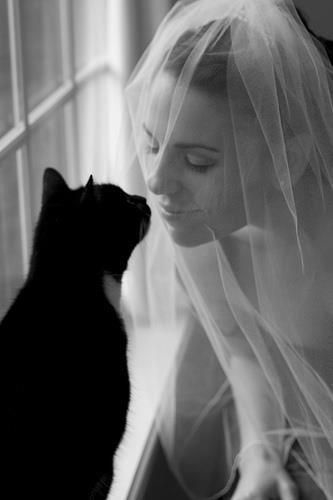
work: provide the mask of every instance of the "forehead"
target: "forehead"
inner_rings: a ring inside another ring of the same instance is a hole
[[[206,142],[213,145],[218,146],[223,138],[225,131],[230,129],[231,124],[227,104],[224,99],[212,96],[194,88],[183,89],[179,86],[176,90],[176,80],[171,76],[164,74],[156,78],[151,89],[149,108],[146,118],[146,124],[149,129],[157,139],[162,141],[169,126],[170,137],[169,141],[173,139],[195,142]]]

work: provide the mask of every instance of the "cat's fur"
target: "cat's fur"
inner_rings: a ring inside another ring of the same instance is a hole
[[[94,185],[91,177],[86,186],[73,190],[69,188],[59,173],[52,169],[46,169],[43,182],[43,196],[41,214],[36,228],[29,274],[25,283],[0,325],[2,402],[4,406],[5,424],[2,428],[1,448],[3,477],[0,484],[0,497],[9,500],[30,498],[36,500],[76,500],[105,499],[113,478],[113,456],[124,432],[130,391],[126,357],[127,340],[123,323],[117,310],[117,304],[110,303],[105,294],[104,281],[107,276],[110,299],[117,301],[121,279],[132,251],[145,235],[149,225],[150,211],[143,197],[126,195],[119,187],[108,184]]]

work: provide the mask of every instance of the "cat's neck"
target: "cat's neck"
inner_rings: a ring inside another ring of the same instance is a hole
[[[104,273],[102,269],[89,268],[79,255],[76,261],[70,261],[66,262],[50,258],[47,259],[35,258],[31,264],[28,278],[28,282],[36,285],[48,291],[48,293],[58,293],[59,288],[64,291],[62,293],[71,295],[72,293],[81,294],[87,294],[87,291],[91,291],[99,289],[103,290],[103,279]]]
[[[104,272],[103,279],[103,287],[105,295],[107,299],[115,308],[119,313],[120,308],[121,286],[122,285],[109,274],[105,273]]]
[[[61,296],[67,295],[72,296],[73,292],[76,296],[83,296],[87,297],[91,294],[95,295],[98,290],[103,293],[109,302],[119,311],[120,307],[120,294],[121,285],[119,281],[106,272],[101,268],[95,267],[98,258],[92,259],[90,256],[77,251],[75,257],[66,254],[65,256],[53,249],[51,254],[34,252],[31,263],[28,281],[35,284],[39,283],[39,287],[57,295],[61,289]],[[91,261],[95,263],[91,268]]]
[[[104,273],[90,274],[87,270],[80,273],[69,271],[65,273],[44,272],[30,273],[27,284],[42,291],[49,299],[54,295],[59,301],[59,296],[65,301],[73,298],[73,293],[77,300],[80,298],[87,300],[90,296],[95,298],[97,293],[104,295],[108,302],[115,308],[117,312],[120,312],[121,283],[114,278],[110,274]]]

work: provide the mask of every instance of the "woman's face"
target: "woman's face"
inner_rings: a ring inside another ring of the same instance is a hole
[[[246,224],[241,186],[238,170],[232,131],[232,126],[226,103],[223,99],[212,97],[205,93],[194,88],[188,90],[175,121],[168,131],[174,86],[174,79],[166,74],[156,81],[152,89],[150,109],[142,125],[144,137],[143,160],[146,180],[149,190],[155,195],[159,211],[166,223],[175,242],[183,246],[196,246],[212,239],[211,228],[217,237],[223,237],[242,227]]]

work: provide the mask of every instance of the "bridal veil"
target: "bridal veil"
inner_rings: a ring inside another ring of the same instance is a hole
[[[296,440],[301,451],[294,456],[331,500],[333,495],[333,73],[324,49],[305,29],[291,0],[199,0],[176,4],[161,25],[130,79],[127,94],[136,159],[123,174],[146,194],[154,212],[151,226],[136,273],[137,294],[145,299],[145,308],[133,306],[133,321],[150,329],[156,337],[156,349],[163,349],[163,336],[172,335],[177,338],[177,349],[164,354],[170,358],[156,418],[162,442],[171,466],[190,498],[212,499],[219,497],[226,487],[221,468],[228,464],[230,475],[235,466],[239,443],[239,432],[229,380],[231,354],[236,348],[252,355],[260,367],[270,390],[262,398],[269,398],[276,407],[277,422],[262,437],[287,456]],[[213,113],[222,113],[221,129],[214,132],[220,139],[219,153],[223,158],[222,167],[206,166],[214,182],[206,183],[206,171],[200,172],[200,155],[190,159],[200,181],[186,186],[192,212],[200,213],[193,222],[183,214],[169,214],[169,221],[161,213],[167,200],[163,192],[144,190],[158,170],[174,166],[163,164],[185,107],[191,111],[190,99],[203,93],[211,98],[211,106],[202,118],[207,130]],[[150,383],[159,376],[159,366],[154,367]],[[177,230],[177,216],[188,229]]]

